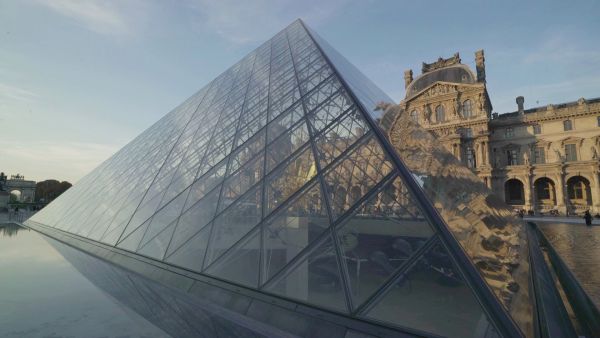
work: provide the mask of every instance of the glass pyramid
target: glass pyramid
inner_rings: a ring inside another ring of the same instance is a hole
[[[465,255],[457,247],[447,229],[375,122],[380,117],[374,107],[379,101],[394,102],[299,19],[235,64],[115,154],[27,222],[51,227],[231,283],[354,318],[415,333],[462,337],[521,335]]]

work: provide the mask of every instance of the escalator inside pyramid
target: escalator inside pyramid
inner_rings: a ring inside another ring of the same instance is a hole
[[[28,226],[57,240],[51,242],[96,284],[174,336],[307,336],[350,337],[397,336],[503,337],[532,336],[528,254],[524,226],[501,201],[495,199],[486,185],[437,143],[435,139],[322,38],[298,19],[236,63],[88,174],[73,187],[26,222]],[[163,302],[148,303],[148,295],[161,295]]]

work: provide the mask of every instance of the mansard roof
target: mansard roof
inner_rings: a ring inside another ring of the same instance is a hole
[[[427,87],[438,81],[456,83],[472,84],[477,83],[476,77],[472,70],[467,65],[461,64],[455,64],[453,65],[429,71],[417,77],[414,81],[410,83],[406,89],[406,98],[410,97],[421,91]]]

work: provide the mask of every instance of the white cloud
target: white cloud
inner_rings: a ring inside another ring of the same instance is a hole
[[[300,1],[292,0],[283,0],[279,1],[269,0],[246,1],[234,0],[188,0],[187,4],[192,12],[192,24],[200,29],[215,32],[232,43],[241,44],[262,41],[270,34],[283,28],[297,18],[301,18],[314,25],[318,25],[325,20],[333,16],[346,4],[352,0],[335,0],[331,1],[313,0]]]
[[[108,35],[128,36],[132,34],[134,30],[130,18],[126,15],[124,10],[116,5],[122,3],[112,1],[90,0],[40,0],[37,2],[43,5],[59,14],[74,20],[88,29],[97,33]]]
[[[29,101],[34,98],[38,97],[38,95],[26,89],[21,88],[16,86],[0,82],[0,103],[10,100],[17,101]]]
[[[0,171],[11,174],[22,173],[29,179],[40,180],[48,179],[67,180],[73,183],[85,175],[118,150],[119,146],[105,144],[72,142],[68,143],[36,142],[29,142],[22,140],[0,141],[0,157],[2,161]]]

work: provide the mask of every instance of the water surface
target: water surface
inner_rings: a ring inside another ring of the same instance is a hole
[[[582,286],[595,303],[597,307],[600,307],[600,226],[594,226],[588,227],[582,224],[552,223],[537,223],[555,248],[563,260],[571,270]]]
[[[134,312],[116,302],[113,298],[96,287],[83,276],[36,232],[14,225],[8,226],[0,224],[0,337],[121,337],[169,337],[167,334]]]

